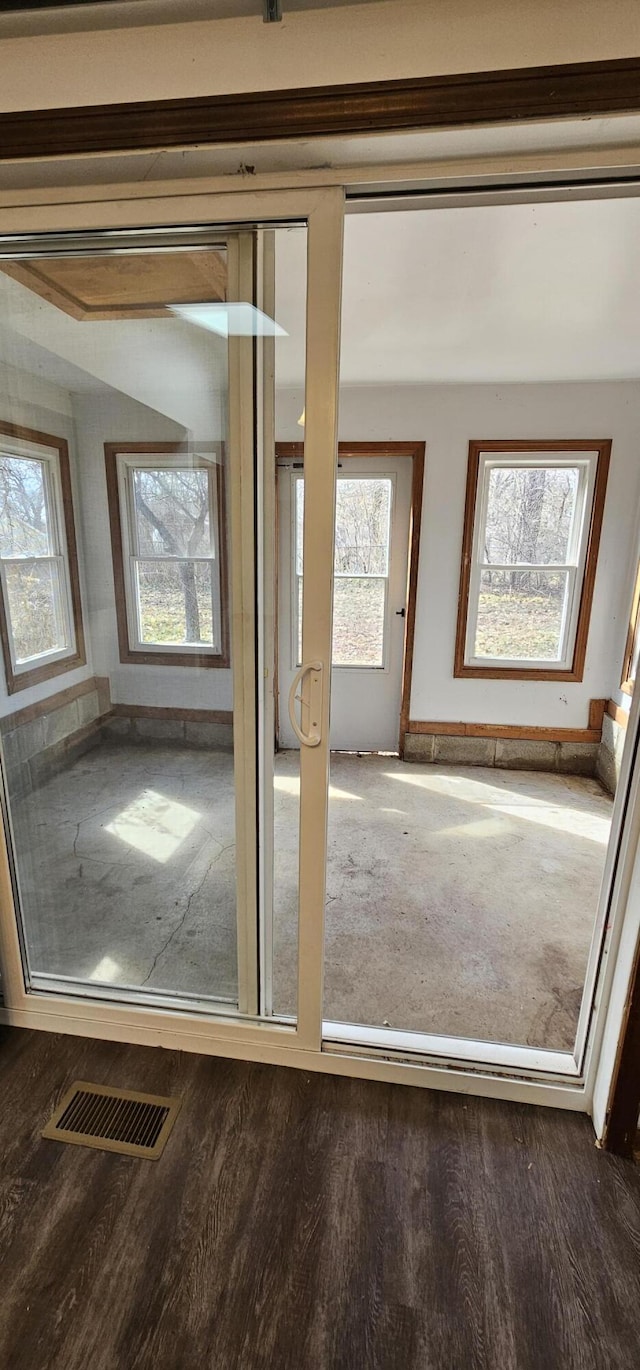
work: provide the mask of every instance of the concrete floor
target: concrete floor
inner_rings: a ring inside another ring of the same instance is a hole
[[[568,1049],[572,1047],[610,825],[611,801],[595,780],[550,774],[402,764],[397,758],[341,756],[332,758],[324,1012],[331,1019]],[[110,743],[89,754],[36,793],[14,804],[13,815],[31,970],[149,989],[233,999],[236,991],[233,776],[231,755],[159,746],[139,748]],[[279,1013],[295,1012],[298,756],[286,752],[278,758],[275,789],[274,1008]]]
[[[120,985],[234,999],[237,993],[235,902],[235,823],[232,757],[228,754],[157,745],[138,747],[113,742],[92,751],[46,785],[12,807],[29,958],[32,971]]]

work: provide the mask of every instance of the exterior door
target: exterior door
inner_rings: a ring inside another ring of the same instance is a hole
[[[397,751],[402,684],[412,475],[412,462],[404,456],[340,456],[337,480],[331,690],[330,748],[345,751]],[[303,588],[301,542],[304,507],[304,475],[298,461],[279,458],[279,669],[280,699],[285,701],[301,659],[300,619]],[[279,742],[284,749],[299,745],[286,710],[281,708]]]

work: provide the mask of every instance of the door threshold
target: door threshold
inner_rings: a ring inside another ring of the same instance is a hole
[[[335,748],[330,748],[330,754],[335,755],[361,757],[370,756],[379,756],[385,758],[399,758],[400,754],[398,750],[389,751],[385,750],[367,749],[357,749]]]
[[[479,1069],[516,1076],[523,1074],[529,1078],[536,1077],[580,1082],[580,1072],[574,1055],[569,1051],[562,1051],[397,1029],[349,1024],[324,1020],[323,1025],[323,1050],[340,1054],[346,1050],[367,1056],[383,1054],[390,1059],[418,1059],[427,1064],[438,1063],[447,1069]]]

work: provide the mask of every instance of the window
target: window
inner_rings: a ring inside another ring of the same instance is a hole
[[[455,676],[578,680],[582,678],[611,443],[607,442],[471,442],[470,447],[455,670]]]
[[[229,666],[223,527],[223,478],[221,453],[209,447],[192,449],[180,444],[131,444],[125,448],[109,444],[105,445],[120,652],[122,662],[162,665]]]
[[[86,660],[82,622],[68,452],[65,440],[7,423],[0,423],[0,629],[8,694],[11,694],[83,664]]]
[[[385,665],[390,539],[393,496],[392,477],[338,476],[336,491],[332,666],[383,669]],[[304,506],[304,478],[295,476],[295,587],[293,603],[296,607],[294,637],[298,666],[302,659],[302,545]]]
[[[626,643],[620,689],[628,695],[633,695],[640,655],[640,566],[637,572],[630,617]]]

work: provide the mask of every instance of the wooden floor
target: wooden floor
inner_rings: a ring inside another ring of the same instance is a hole
[[[317,1370],[636,1370],[640,1362],[640,1169],[596,1150],[586,1117],[444,1094],[43,1034],[11,1031],[1,1041],[0,1367],[6,1370]],[[73,1078],[183,1095],[183,1108],[162,1159],[154,1163],[41,1140],[38,1133]]]

